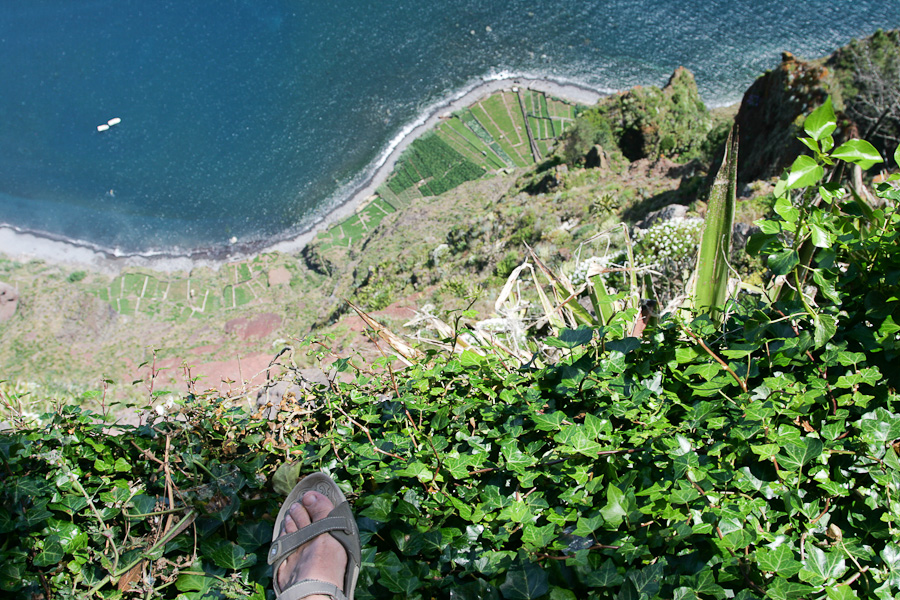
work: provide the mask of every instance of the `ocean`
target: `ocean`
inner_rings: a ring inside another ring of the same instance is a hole
[[[641,84],[662,85],[680,64],[693,71],[707,105],[734,103],[756,76],[777,64],[782,50],[807,58],[821,57],[852,38],[900,25],[896,0],[680,0],[604,0],[581,2],[554,0],[345,1],[273,0],[0,0],[0,224],[121,254],[179,254],[227,247],[233,238],[241,245],[258,245],[293,237],[347,198],[372,172],[403,130],[447,98],[486,79],[511,76],[543,78],[609,91]]]

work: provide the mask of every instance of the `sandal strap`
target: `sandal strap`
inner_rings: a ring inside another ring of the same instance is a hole
[[[338,587],[331,583],[319,580],[311,579],[306,579],[300,581],[284,590],[278,595],[278,600],[299,600],[314,595],[325,595],[330,596],[336,600],[348,600],[346,595]]]
[[[312,523],[292,533],[283,535],[273,541],[268,556],[267,562],[271,565],[319,535],[333,531],[341,531],[352,536],[356,527],[354,518],[347,502],[343,502],[332,510],[326,518]],[[339,539],[345,547],[343,541]]]

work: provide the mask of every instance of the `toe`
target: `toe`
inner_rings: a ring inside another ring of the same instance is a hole
[[[328,497],[316,491],[307,491],[302,498],[302,503],[309,516],[313,521],[317,521],[326,518],[333,509],[334,505]]]
[[[301,528],[309,525],[312,521],[306,508],[299,502],[294,502],[290,508],[290,515],[298,528]]]
[[[292,533],[298,530],[300,526],[299,526],[292,516],[292,512],[294,508],[299,506],[299,504],[295,503],[290,507],[288,514],[284,516],[285,518],[283,525],[283,531],[286,533]]]

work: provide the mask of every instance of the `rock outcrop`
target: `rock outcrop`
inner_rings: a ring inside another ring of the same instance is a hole
[[[16,288],[6,283],[0,283],[0,322],[7,321],[13,317],[16,311],[19,297]]]
[[[744,94],[739,111],[735,119],[739,132],[739,150],[738,179],[744,183],[779,175],[805,148],[796,138],[802,134],[803,117],[824,102],[828,94],[825,87],[826,67],[797,59],[789,53],[783,53],[781,65],[758,78]]]
[[[611,129],[615,141],[625,157],[632,161],[644,158],[656,159],[661,156],[687,155],[699,149],[712,125],[711,115],[700,97],[693,74],[683,67],[678,67],[674,72],[664,88],[639,86],[601,100],[595,107],[586,112],[586,119],[596,121],[598,131]]]

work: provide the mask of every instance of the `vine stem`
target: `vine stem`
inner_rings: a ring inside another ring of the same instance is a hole
[[[693,339],[715,360],[734,378],[744,392],[747,393],[748,389],[745,381],[744,381],[717,355],[704,343],[702,339],[687,328],[682,326],[682,330]]]
[[[118,567],[119,555],[118,549],[113,539],[111,528],[107,525],[88,494],[78,480],[76,475],[70,470],[66,468],[68,472],[68,476],[74,487],[83,495],[95,516],[100,523],[101,527],[105,530],[105,536],[112,548],[114,554],[113,571]]]

